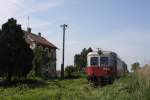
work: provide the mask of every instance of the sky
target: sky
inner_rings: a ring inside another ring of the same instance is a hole
[[[32,32],[35,33],[41,32],[43,37],[44,37],[48,40],[54,44],[59,48],[57,51],[57,69],[59,69],[62,61],[62,29],[59,25],[65,24],[69,25],[66,31],[66,38],[65,61],[65,65],[73,65],[74,55],[80,53],[83,48],[92,47],[95,51],[97,47],[103,50],[113,51],[117,53],[120,57],[122,59],[128,64],[128,70],[131,64],[137,61],[143,65],[150,62],[150,13],[150,0],[0,0],[0,25],[6,22],[9,18],[13,17],[13,18],[17,19],[18,24],[21,24],[23,29],[26,30],[28,26],[32,28]],[[28,22],[28,15],[29,17],[29,25]]]

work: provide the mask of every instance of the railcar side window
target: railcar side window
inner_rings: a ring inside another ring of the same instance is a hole
[[[98,65],[98,57],[91,57],[90,62],[91,65]]]
[[[101,57],[100,60],[100,65],[108,65],[108,57]]]

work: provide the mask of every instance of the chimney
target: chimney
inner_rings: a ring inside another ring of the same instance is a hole
[[[38,36],[40,36],[41,38],[41,33],[39,31]]]
[[[31,28],[28,27],[27,30],[28,33],[31,33]]]

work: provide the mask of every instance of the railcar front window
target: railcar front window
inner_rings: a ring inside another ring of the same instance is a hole
[[[93,65],[98,65],[98,57],[91,57],[91,58],[90,62],[91,60],[90,64]]]
[[[100,65],[106,65],[107,67],[108,63],[108,57],[101,57],[100,60]]]

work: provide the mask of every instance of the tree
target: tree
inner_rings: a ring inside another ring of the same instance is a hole
[[[72,76],[72,72],[76,71],[75,70],[75,68],[71,65],[70,65],[65,68],[65,72],[66,72],[68,77],[71,77]]]
[[[21,25],[18,25],[16,20],[12,18],[7,20],[9,21],[7,22],[2,25],[2,29],[0,33],[0,72],[2,77],[6,77],[7,80],[10,81],[13,79],[11,78],[16,79],[25,78],[31,69],[32,69],[33,65],[32,66],[33,53],[29,46],[30,45],[26,43],[25,39],[25,35],[21,28]]]
[[[88,53],[94,51],[90,48],[86,49],[87,48],[84,48],[81,53],[80,60],[81,60],[81,64],[82,68],[85,68],[87,64],[87,55]]]
[[[81,65],[80,54],[76,54],[74,57],[74,66],[75,66],[77,71],[80,71],[82,69]]]
[[[135,71],[140,68],[140,63],[138,62],[136,62],[132,64],[132,66],[131,70],[134,71]]]
[[[103,54],[102,50],[98,50],[98,54],[101,55]]]
[[[74,64],[76,68],[78,71],[82,71],[84,67],[85,69],[87,62],[87,55],[88,53],[93,51],[92,48],[87,48],[89,49],[84,48],[81,52],[80,54],[76,54],[74,57]]]
[[[36,76],[40,76],[40,72],[41,66],[42,66],[44,61],[42,60],[44,59],[43,56],[44,51],[40,48],[36,47],[33,51],[34,52],[34,56],[33,63],[34,69]]]

